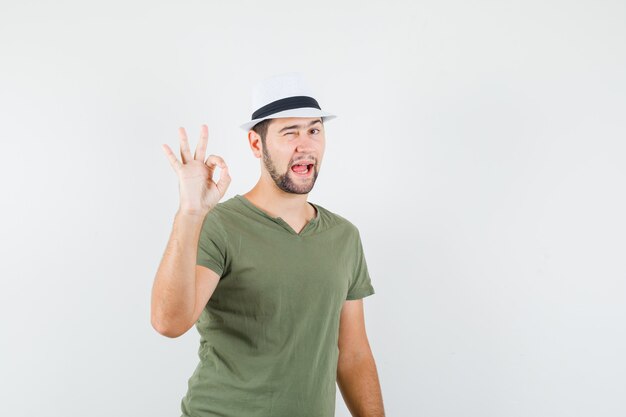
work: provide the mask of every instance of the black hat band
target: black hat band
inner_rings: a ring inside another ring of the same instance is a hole
[[[318,103],[314,98],[307,96],[293,96],[274,101],[260,108],[253,113],[251,120],[262,118],[281,111],[297,108],[310,107],[321,109]]]

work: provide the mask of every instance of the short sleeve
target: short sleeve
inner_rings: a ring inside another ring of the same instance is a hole
[[[209,268],[221,276],[224,272],[225,266],[227,243],[227,236],[219,216],[213,209],[205,216],[199,237],[197,252],[196,264]]]
[[[360,299],[375,293],[373,286],[372,286],[360,236],[360,235],[357,229],[356,241],[356,245],[354,253],[355,258],[353,276],[348,291],[346,299],[351,300]]]

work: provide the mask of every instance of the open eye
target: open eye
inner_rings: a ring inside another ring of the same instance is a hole
[[[314,128],[311,130],[312,132],[315,131],[319,132],[320,130],[316,128]]]

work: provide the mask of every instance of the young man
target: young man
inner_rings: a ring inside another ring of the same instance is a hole
[[[261,178],[250,191],[221,202],[231,180],[227,166],[221,157],[211,154],[204,162],[209,129],[203,124],[200,141],[192,157],[184,128],[180,130],[181,163],[166,144],[163,148],[179,178],[180,203],[169,242],[155,278],[152,294],[151,324],[160,334],[178,338],[195,324],[201,336],[199,351],[200,362],[188,382],[188,390],[181,402],[182,417],[275,417],[333,417],[335,409],[336,382],[352,415],[363,417],[384,417],[382,398],[375,362],[366,336],[362,298],[374,294],[358,229],[346,219],[307,199],[320,171],[325,145],[324,121],[337,117],[322,111],[299,73],[289,73],[263,80],[254,90],[252,119],[240,126],[248,132],[248,141],[254,156],[261,159]],[[219,182],[212,181],[216,166],[221,168]]]

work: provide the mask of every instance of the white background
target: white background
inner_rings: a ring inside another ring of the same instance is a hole
[[[388,1],[382,2],[202,1],[166,2],[2,1],[0,11],[1,252],[0,275],[0,414],[4,416],[178,416],[188,379],[196,366],[199,336],[194,328],[176,340],[159,335],[150,325],[150,290],[178,205],[178,181],[160,146],[178,147],[177,127],[184,125],[195,148],[202,122],[209,125],[209,152],[224,157],[233,177],[225,199],[247,192],[258,180],[260,161],[254,158],[240,124],[250,118],[250,87],[261,78],[289,71],[303,71],[323,108],[339,116],[327,124],[327,145],[322,171],[308,199],[350,219],[360,230],[376,295],[364,299],[368,335],[377,363],[387,416],[557,417],[626,415],[626,267],[625,263],[626,5],[623,1]],[[350,416],[337,389],[337,417]]]

